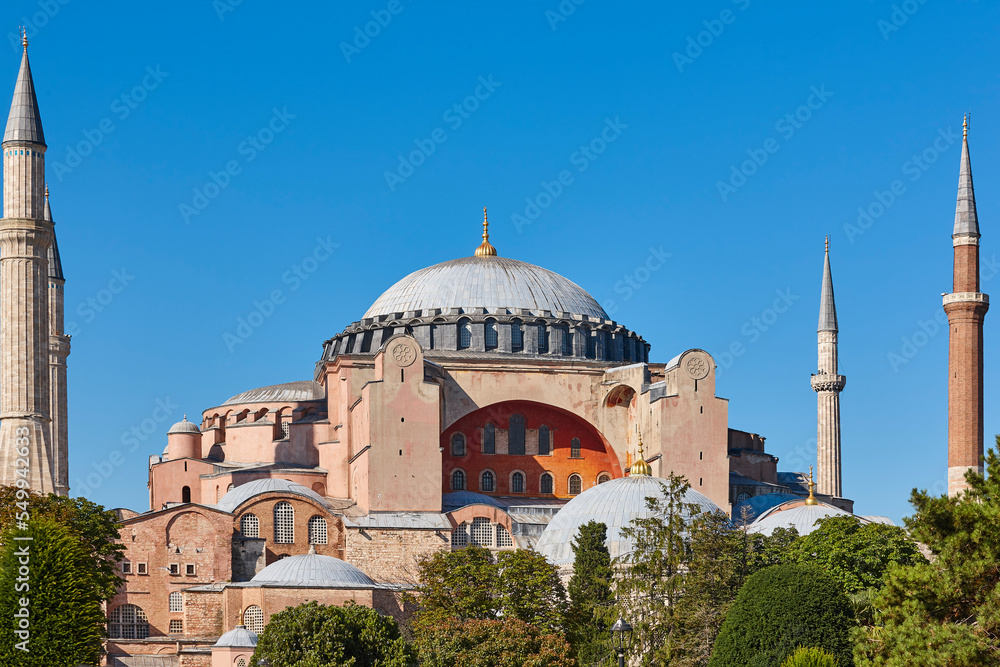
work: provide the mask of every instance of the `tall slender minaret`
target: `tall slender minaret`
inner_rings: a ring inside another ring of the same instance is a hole
[[[67,415],[68,411],[67,390],[67,358],[70,353],[70,337],[64,333],[64,292],[65,280],[55,233],[49,198],[49,188],[45,187],[44,220],[53,224],[52,243],[48,252],[49,278],[48,284],[49,306],[49,344],[51,437],[53,456],[53,469],[56,491],[59,495],[68,495],[69,488],[68,471],[68,434]]]
[[[22,35],[24,50],[9,117],[2,144],[3,160],[3,218],[0,222],[0,485],[14,485],[26,479],[31,488],[44,493],[55,491],[51,442],[50,400],[48,277],[48,253],[52,240],[52,224],[44,220],[44,155],[46,147],[27,54],[27,37]]]
[[[963,142],[955,220],[952,238],[954,251],[953,292],[942,297],[949,324],[949,350],[948,493],[953,496],[966,489],[965,473],[969,470],[983,471],[982,458],[984,449],[983,400],[983,322],[989,307],[988,295],[980,292],[979,265],[979,231],[967,137],[969,120],[967,116],[963,123]]]
[[[829,236],[826,237],[825,256],[818,330],[818,373],[811,377],[812,388],[817,392],[817,491],[823,495],[842,497],[840,409],[839,396],[846,383],[846,377],[838,374],[838,327],[829,254]]]

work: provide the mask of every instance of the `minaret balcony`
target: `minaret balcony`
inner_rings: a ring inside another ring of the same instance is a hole
[[[846,385],[846,376],[840,375],[835,375],[820,373],[811,376],[811,385],[815,392],[832,391],[839,392],[843,390]]]
[[[943,294],[943,305],[946,306],[953,303],[980,303],[989,306],[989,298],[987,294],[978,292],[958,292],[956,293]]]

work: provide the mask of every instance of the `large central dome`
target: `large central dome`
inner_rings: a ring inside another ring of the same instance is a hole
[[[365,313],[364,318],[438,308],[460,308],[464,309],[483,308],[490,312],[505,309],[525,309],[531,311],[565,312],[576,315],[584,315],[602,320],[610,319],[598,302],[582,288],[560,275],[541,267],[513,259],[495,256],[479,256],[450,260],[409,274],[384,292]]]

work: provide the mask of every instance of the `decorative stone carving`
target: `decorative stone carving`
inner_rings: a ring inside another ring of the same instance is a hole
[[[701,380],[708,376],[710,369],[709,363],[702,355],[693,355],[688,358],[685,364],[686,371],[693,380]]]
[[[401,367],[408,367],[416,360],[416,353],[412,346],[406,342],[400,341],[393,345],[390,353],[395,363]]]

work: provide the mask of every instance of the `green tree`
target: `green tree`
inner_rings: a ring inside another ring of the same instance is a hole
[[[91,576],[89,580],[102,600],[107,601],[113,598],[123,581],[119,574],[121,562],[126,548],[119,542],[118,518],[116,514],[84,498],[68,498],[52,494],[42,495],[14,487],[0,487],[0,534],[15,526],[18,515],[27,512],[32,518],[50,518],[66,527],[76,536],[91,559]]]
[[[1000,459],[992,448],[985,459],[988,476],[969,471],[966,477],[970,489],[957,497],[932,496],[925,491],[913,490],[911,501],[917,513],[905,521],[914,539],[928,546],[934,556],[932,561],[890,568],[885,584],[876,601],[876,627],[859,631],[857,654],[859,664],[892,667],[917,664],[927,667],[1000,667],[1000,497]]]
[[[766,568],[748,578],[727,615],[715,644],[708,667],[769,667],[780,664],[800,646],[821,648],[835,655],[837,667],[853,666],[851,635],[855,622],[851,606],[838,580],[817,566],[786,564]]]
[[[881,589],[886,572],[891,564],[911,565],[925,560],[918,550],[914,541],[903,528],[876,523],[864,524],[855,516],[835,516],[821,519],[813,532],[801,537],[790,545],[787,554],[788,562],[815,563],[840,580],[846,593],[853,594],[868,589]]]
[[[561,633],[541,631],[538,627],[513,618],[498,620],[486,620],[478,619],[461,621],[453,618],[438,621],[422,626],[418,635],[419,658],[421,667],[572,667],[576,664],[571,657],[570,646]]]
[[[800,647],[780,665],[783,667],[836,667],[836,657],[820,648],[808,647]]]
[[[25,529],[9,528],[3,533],[0,551],[0,615],[4,620],[0,625],[0,664],[24,667],[74,667],[82,663],[97,665],[105,632],[105,617],[102,610],[102,599],[93,582],[93,560],[78,537],[68,528],[52,518],[29,518]]]
[[[581,526],[572,546],[574,553],[573,574],[569,582],[568,590],[571,603],[568,617],[569,637],[578,661],[583,665],[596,664],[610,654],[611,650],[608,628],[611,623],[613,596],[611,586],[612,576],[611,557],[606,545],[607,529],[605,524],[593,521]]]
[[[415,664],[415,649],[402,639],[397,623],[391,618],[382,615],[370,608],[349,602],[343,607],[321,605],[315,601],[289,608],[272,616],[258,642],[252,663],[265,658],[272,667],[406,667]]]

